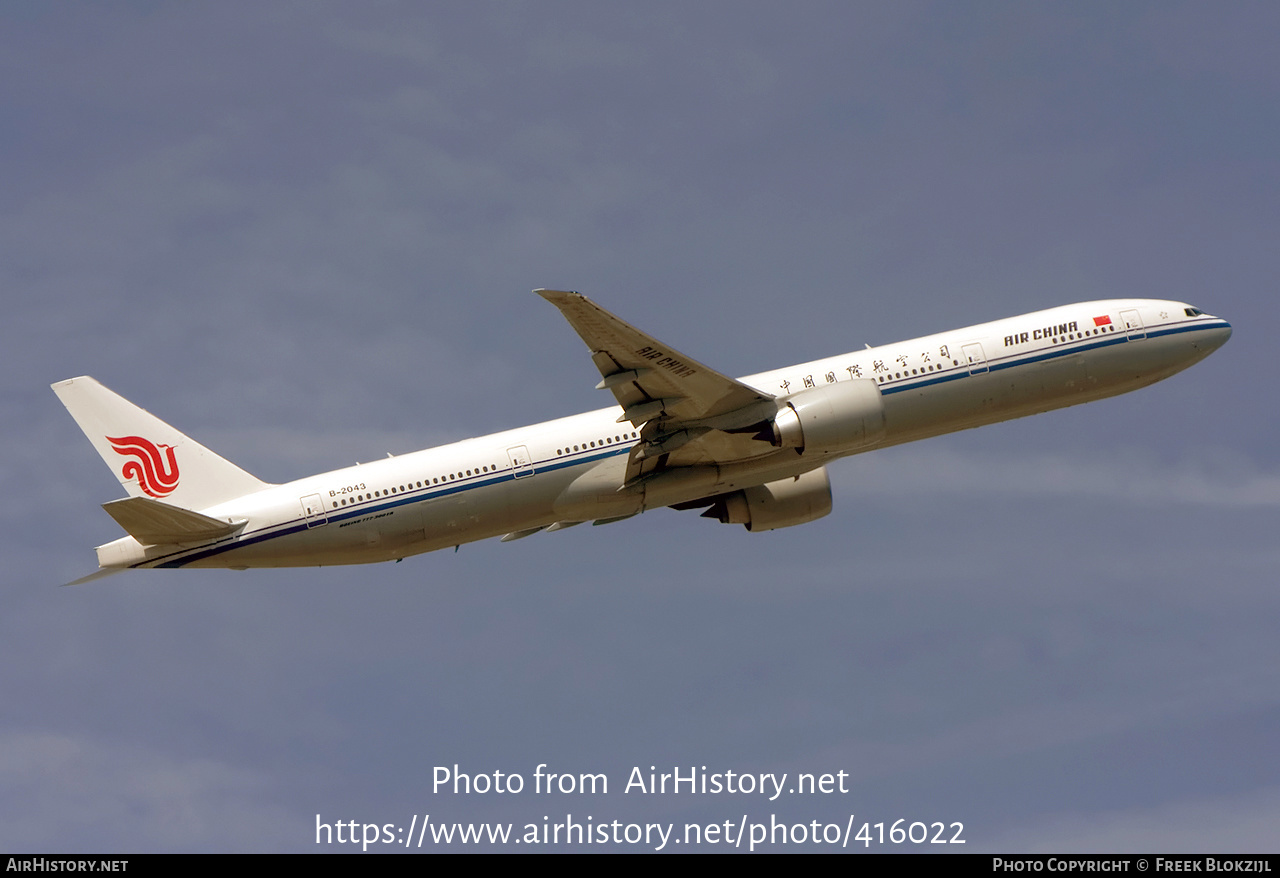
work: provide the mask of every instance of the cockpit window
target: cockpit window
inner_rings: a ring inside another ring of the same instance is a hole
[[[1186,316],[1193,317],[1202,315],[1204,312],[1199,309],[1191,307],[1188,307],[1184,309]]]

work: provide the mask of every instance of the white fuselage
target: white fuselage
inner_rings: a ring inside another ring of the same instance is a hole
[[[262,490],[201,511],[219,519],[248,519],[237,534],[196,546],[143,546],[130,536],[98,548],[102,567],[261,567],[335,565],[394,559],[505,534],[520,535],[540,528],[611,519],[799,475],[843,456],[1112,396],[1159,381],[1199,361],[1228,340],[1230,324],[1178,302],[1155,300],[1110,300],[1072,305],[827,358],[743,378],[741,382],[780,399],[812,387],[860,379],[873,379],[883,399],[884,429],[873,442],[819,452],[759,444],[760,451],[736,461],[688,467],[624,488],[628,455],[641,436],[632,423],[619,423],[617,406],[329,472]]]

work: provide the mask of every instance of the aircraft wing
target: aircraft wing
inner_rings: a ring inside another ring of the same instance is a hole
[[[721,374],[633,327],[578,293],[540,289],[536,292],[557,307],[592,351],[592,358],[603,377],[597,389],[610,389],[624,410],[624,419],[638,426],[658,416],[681,422],[706,419],[725,414],[771,397]]]
[[[720,463],[759,455],[763,446],[742,434],[751,425],[774,416],[778,407],[774,397],[722,374],[642,332],[576,292],[539,289],[534,291],[557,307],[586,344],[603,378],[596,388],[610,390],[624,411],[619,418],[640,428],[644,443],[634,449],[628,469],[628,482],[655,470],[679,466]]]

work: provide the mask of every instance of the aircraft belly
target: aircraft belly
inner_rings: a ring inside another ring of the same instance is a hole
[[[618,454],[582,468],[575,469],[572,476],[551,500],[550,507],[558,521],[583,521],[627,515],[641,511],[643,496],[640,491],[620,491],[625,482],[628,459],[627,455]]]
[[[316,566],[359,563],[402,557],[425,551],[426,538],[419,509],[412,505],[391,510],[373,511],[367,516],[347,521],[332,521],[326,525],[265,538],[250,534],[240,545],[187,562],[182,566],[205,567],[271,567]]]
[[[952,381],[906,389],[885,388],[886,446],[1018,418],[1117,395],[1157,382],[1184,369],[1208,355],[1182,336],[1168,336],[1121,341],[1109,346],[1007,367],[994,360],[989,371],[966,376]]]
[[[1149,385],[1185,369],[1207,356],[1209,352],[1196,346],[1191,338],[1185,335],[1170,335],[1137,339],[1100,350],[1090,356],[1089,366],[1091,375],[1095,376],[1099,386],[1105,386],[1108,391],[1105,395],[1113,395]]]
[[[489,538],[511,532],[550,524],[562,518],[556,506],[557,498],[573,480],[577,472],[577,468],[543,469],[535,465],[533,474],[431,501],[424,505],[424,520],[428,546],[425,551]]]
[[[393,508],[371,509],[367,514],[344,521],[332,519],[325,525],[275,536],[249,535],[242,545],[220,549],[184,562],[180,566],[224,568],[315,566],[341,565],[391,560],[497,536],[520,528],[550,524],[564,516],[553,508],[558,497],[573,480],[576,470],[542,472],[530,477],[474,487],[451,494]]]

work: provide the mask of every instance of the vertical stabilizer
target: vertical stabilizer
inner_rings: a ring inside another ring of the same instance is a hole
[[[189,509],[202,509],[262,489],[268,485],[102,385],[91,377],[79,377],[53,384],[52,388],[131,497],[146,497]]]

